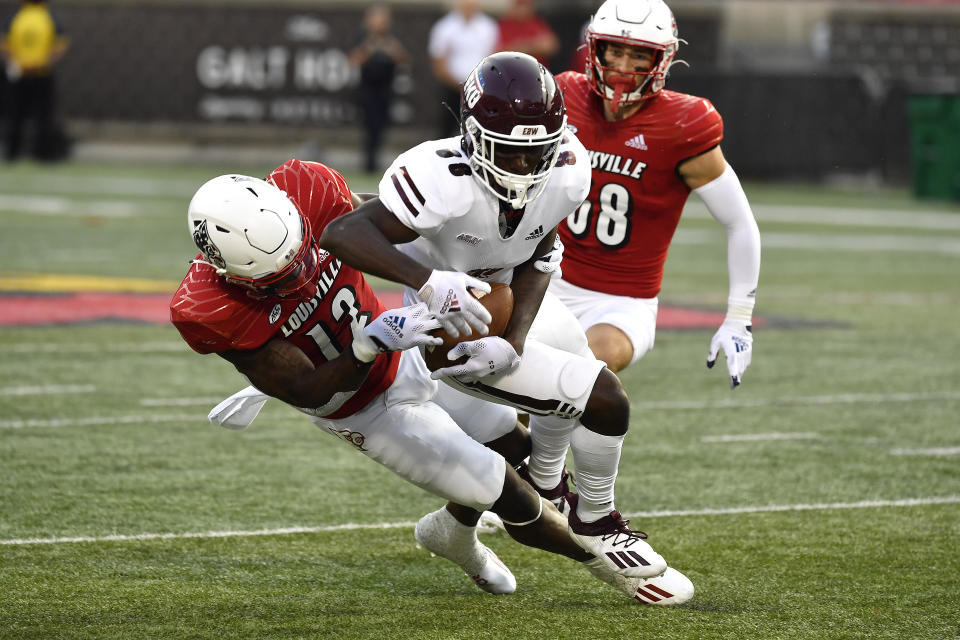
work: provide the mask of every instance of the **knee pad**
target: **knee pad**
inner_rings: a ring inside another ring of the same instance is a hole
[[[560,387],[562,392],[570,398],[575,400],[585,395],[589,394],[595,384],[598,377],[598,372],[592,369],[581,366],[579,362],[573,361],[568,361],[562,368],[559,378]]]

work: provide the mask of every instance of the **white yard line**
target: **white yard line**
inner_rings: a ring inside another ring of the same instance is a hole
[[[66,419],[36,419],[14,420],[0,420],[0,429],[43,428],[47,428],[126,424],[152,423],[185,421],[194,422],[200,419],[200,415],[135,415],[133,416],[97,417]]]
[[[900,252],[939,253],[950,255],[960,255],[960,238],[937,236],[859,235],[829,235],[810,232],[802,233],[768,232],[762,234],[763,248],[798,249],[817,251],[886,252]],[[684,229],[678,230],[673,242],[682,245],[700,245],[715,244],[725,238],[722,228],[715,231]]]
[[[838,404],[933,401],[960,399],[960,389],[934,392],[911,392],[880,394],[839,394],[833,395],[760,398],[745,398],[711,401],[663,401],[639,402],[631,403],[631,408],[638,410],[692,410],[773,406],[808,406]]]
[[[0,545],[10,546],[44,544],[116,542],[154,540],[272,536],[309,533],[410,528],[415,527],[415,522],[395,522],[366,524],[352,523],[316,526],[298,526],[270,529],[168,533],[116,534],[102,536],[1,539]],[[857,502],[754,506],[715,509],[675,510],[643,512],[635,512],[623,515],[633,518],[683,517],[751,514],[756,513],[854,509],[908,507],[950,504],[960,504],[960,495],[940,497],[861,501]]]
[[[907,448],[899,448],[891,450],[891,455],[908,456],[949,456],[960,455],[960,447],[941,447],[939,448],[927,448],[923,449]]]
[[[719,443],[763,441],[792,440],[807,440],[820,438],[819,434],[810,432],[787,433],[783,432],[774,432],[772,433],[746,434],[735,434],[712,436],[705,436],[700,438],[700,442],[707,443]]]
[[[47,343],[21,343],[0,345],[0,354],[7,353],[29,354],[52,353],[60,354],[109,352],[116,353],[139,353],[174,352],[193,353],[185,342],[172,342],[117,343],[104,345],[92,343],[71,343],[67,344]]]
[[[0,212],[6,211],[21,213],[29,213],[34,215],[91,216],[114,218],[122,218],[146,215],[152,212],[153,208],[140,205],[130,201],[102,200],[84,201],[66,197],[62,198],[49,196],[17,195],[10,195],[0,194]]]
[[[752,208],[759,222],[769,222],[839,226],[874,227],[886,227],[915,229],[960,230],[960,216],[950,212],[932,212],[901,210],[885,210],[819,206],[802,206],[759,204],[753,204]],[[684,209],[684,216],[701,219],[713,219],[702,202],[690,201]]]
[[[46,385],[44,386],[24,386],[0,387],[0,396],[22,396],[35,395],[58,394],[87,393],[95,392],[96,388],[94,385]]]
[[[818,396],[807,396],[715,401],[676,401],[631,403],[632,408],[638,410],[708,410],[726,408],[742,408],[768,406],[810,406],[836,404],[896,402],[910,402],[960,399],[960,391],[875,394],[849,394]],[[72,427],[81,426],[167,422],[186,420],[193,421],[199,418],[195,415],[181,415],[150,414],[126,416],[49,419],[0,420],[0,429],[11,428]],[[140,402],[144,406],[199,406],[218,403],[223,398],[205,397],[193,398],[145,399]],[[767,433],[759,436],[716,436],[722,438],[735,437],[743,439],[774,439]],[[798,434],[809,438],[811,434]],[[775,439],[788,439],[784,436]]]
[[[751,506],[715,509],[653,511],[649,512],[635,512],[625,515],[629,517],[640,518],[705,516],[745,514],[775,512],[785,512],[819,510],[841,510],[867,508],[909,507],[948,504],[960,504],[960,495],[938,497],[878,500],[869,500],[853,502],[781,505]]]
[[[13,179],[0,179],[0,189],[8,192],[34,190],[46,193],[84,194],[93,195],[134,196],[140,198],[148,196],[185,197],[189,199],[198,187],[194,181],[179,179],[161,179],[108,177],[77,177],[59,176],[54,180],[46,179],[42,184],[38,181],[32,183],[20,177]],[[17,194],[26,197],[33,197],[29,194]]]

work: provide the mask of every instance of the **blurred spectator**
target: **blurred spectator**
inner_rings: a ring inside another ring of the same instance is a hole
[[[498,21],[499,33],[497,51],[519,51],[535,57],[540,63],[549,68],[551,59],[559,49],[559,41],[554,31],[546,21],[535,13],[534,0],[513,0],[511,7]]]
[[[447,107],[457,113],[459,109],[460,86],[480,60],[493,52],[498,38],[498,29],[496,21],[479,10],[477,0],[457,0],[455,7],[433,25],[429,38],[428,49],[433,71],[442,86],[441,96],[440,135],[445,138],[459,130],[459,115],[452,117]]]
[[[56,159],[65,154],[65,141],[55,124],[54,68],[68,49],[69,43],[61,27],[44,0],[23,0],[21,6],[8,23],[0,47],[9,83],[8,125],[6,139],[5,157],[10,162],[20,155],[26,121],[32,118],[36,123],[36,137],[34,152],[37,158],[47,160]]]
[[[365,132],[364,141],[364,170],[370,173],[378,171],[377,155],[382,143],[385,131],[389,123],[393,81],[396,69],[409,63],[409,54],[400,42],[391,32],[391,12],[388,6],[381,4],[369,7],[365,13],[364,28],[349,53],[350,62],[360,68],[359,96]]]

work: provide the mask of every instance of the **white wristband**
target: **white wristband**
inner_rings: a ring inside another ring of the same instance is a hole
[[[739,323],[750,325],[752,321],[752,313],[755,302],[753,298],[746,299],[740,298],[728,298],[728,306],[726,314],[726,320],[730,320]]]
[[[373,340],[361,332],[356,332],[360,335],[356,336],[351,344],[351,348],[354,358],[361,363],[368,363],[373,361],[378,356],[379,352]]]

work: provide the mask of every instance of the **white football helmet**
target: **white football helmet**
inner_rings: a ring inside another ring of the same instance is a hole
[[[663,0],[607,0],[599,8],[587,27],[585,37],[588,49],[585,73],[593,90],[602,97],[619,105],[636,103],[662,90],[668,72],[678,51],[680,41],[673,13]],[[612,69],[604,64],[604,50],[608,42],[652,49],[655,55],[652,67],[648,71],[616,72],[636,77],[624,90],[623,86],[610,86],[605,79]]]
[[[208,180],[194,195],[188,207],[189,230],[206,263],[212,266],[231,283],[243,286],[263,294],[284,296],[300,291],[313,281],[318,267],[318,250],[313,239],[309,223],[283,191],[266,181],[244,175],[224,175]]]

